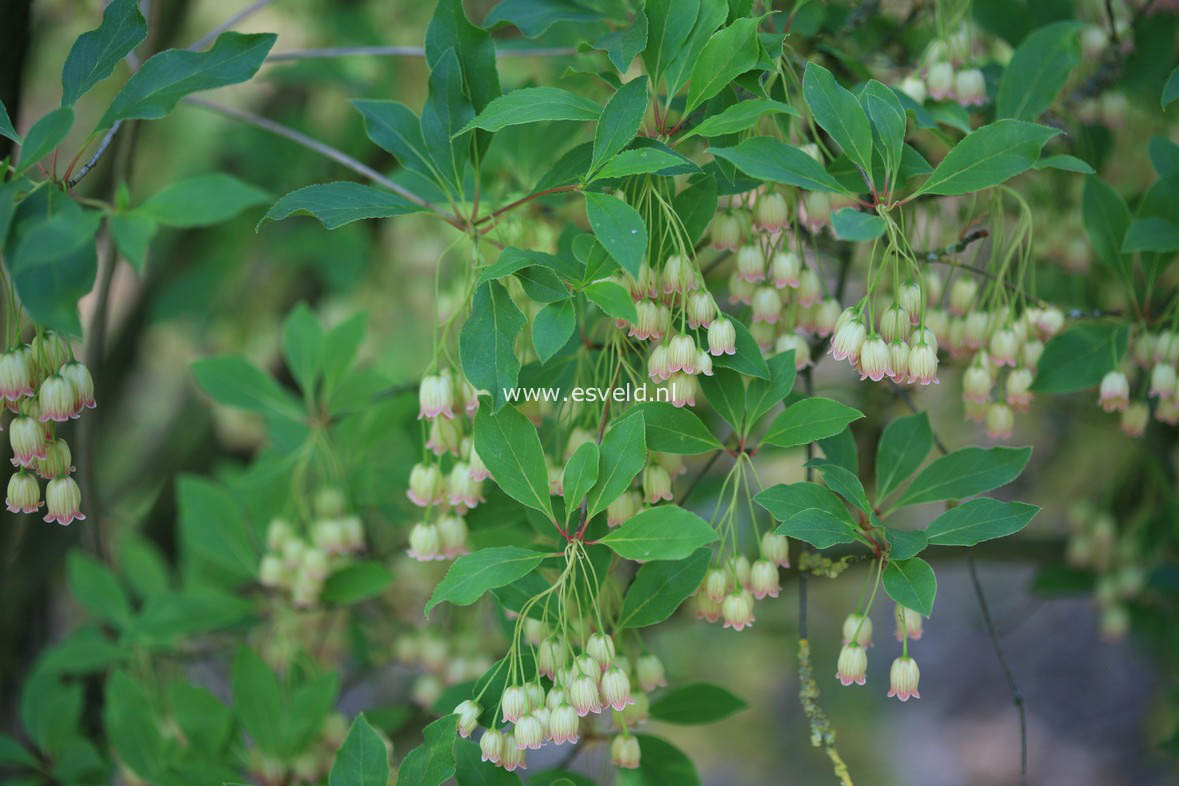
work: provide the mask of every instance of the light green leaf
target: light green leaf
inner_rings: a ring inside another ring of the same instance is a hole
[[[593,173],[604,163],[626,147],[634,138],[640,126],[646,110],[648,80],[646,76],[641,76],[621,86],[603,108],[596,130],[589,173]]]
[[[778,484],[764,490],[755,496],[754,501],[769,512],[777,522],[785,522],[807,509],[818,509],[844,522],[849,529],[855,529],[851,517],[846,507],[839,497],[825,487],[813,482],[799,482],[791,484]]]
[[[1017,502],[1003,502],[982,496],[951,508],[931,522],[924,532],[928,542],[933,545],[960,546],[971,546],[983,541],[1007,536],[1023,530],[1040,509],[1038,506]]]
[[[448,715],[426,726],[423,732],[425,740],[422,744],[410,751],[399,767],[398,773],[397,786],[438,786],[453,776],[455,771],[454,747],[458,737],[456,732],[457,724],[456,716]]]
[[[762,441],[780,447],[789,447],[809,443],[838,433],[851,422],[864,417],[863,413],[834,400],[820,397],[809,397],[795,403],[775,417]]]
[[[500,410],[507,401],[507,390],[516,387],[520,366],[514,347],[516,337],[527,320],[511,300],[507,290],[496,281],[487,281],[476,288],[469,315],[460,332],[460,354],[465,375],[475,388],[488,391],[492,398],[495,410]]]
[[[110,76],[119,62],[147,37],[147,23],[140,12],[137,0],[113,0],[106,7],[99,27],[81,35],[75,41],[63,65],[62,76],[63,93],[62,106],[72,105],[95,85]]]
[[[647,71],[657,83],[664,71],[679,52],[691,32],[700,10],[700,0],[649,0],[645,4],[644,13],[648,21],[647,45],[642,54]]]
[[[1051,23],[1029,33],[1018,46],[1003,72],[996,100],[996,117],[1032,121],[1040,117],[1049,107],[1066,82],[1070,73],[1080,60],[1080,48],[1077,33],[1084,23],[1072,20]]]
[[[626,202],[611,195],[589,192],[584,192],[587,216],[596,238],[621,267],[637,278],[647,251],[648,236],[647,229],[640,214]]]
[[[742,17],[712,35],[702,49],[692,67],[684,115],[689,114],[702,103],[716,95],[738,76],[753,68],[759,62],[760,46],[757,37],[757,20],[749,17]]]
[[[673,505],[660,505],[641,512],[601,539],[601,543],[608,546],[623,558],[637,561],[676,560],[684,559],[701,547],[718,540],[717,534],[705,521],[695,514]]]
[[[904,141],[907,125],[907,115],[895,93],[880,82],[873,79],[866,84],[858,99],[869,119],[873,133],[874,147],[884,162],[887,173],[886,177],[891,182],[903,159]]]
[[[721,444],[700,419],[687,408],[680,408],[666,402],[643,402],[632,407],[619,419],[642,415],[646,426],[646,443],[649,450],[680,455],[692,455],[722,448]]]
[[[475,419],[474,430],[475,449],[490,471],[493,479],[504,492],[521,503],[545,514],[550,520],[553,516],[549,491],[547,469],[543,451],[535,426],[512,406],[505,406],[496,413],[487,412],[488,407],[480,407]]]
[[[505,546],[482,549],[460,557],[453,563],[440,583],[436,587],[424,609],[426,616],[438,603],[447,602],[460,606],[470,605],[492,589],[510,584],[533,570],[544,557],[544,553],[512,546]]]
[[[883,582],[885,590],[894,601],[927,617],[931,614],[937,588],[936,578],[933,570],[928,563],[918,557],[905,560],[890,560],[883,571]]]
[[[878,501],[884,500],[923,463],[932,447],[932,434],[927,413],[920,413],[895,419],[885,429],[877,446],[876,459],[876,496]]]
[[[590,519],[605,509],[627,489],[646,463],[647,446],[645,440],[645,424],[643,416],[639,415],[616,421],[604,435],[600,445],[599,455],[600,467],[596,481],[587,496],[587,514]]]
[[[98,123],[96,130],[106,129],[121,119],[155,119],[165,116],[181,98],[192,93],[247,81],[256,73],[277,38],[276,34],[245,34],[226,32],[220,35],[209,50],[202,52],[172,49],[157,54],[144,62],[123,87]]]
[[[603,179],[624,177],[638,174],[653,173],[683,165],[683,159],[669,152],[653,147],[643,147],[625,150],[607,162],[593,177],[594,181]]]
[[[871,516],[873,512],[862,483],[855,472],[832,461],[816,458],[807,462],[807,466],[818,468],[823,474],[823,479],[827,486],[865,514]]]
[[[863,172],[870,173],[872,169],[872,159],[873,143],[871,127],[867,116],[854,95],[839,84],[828,70],[810,60],[806,66],[803,77],[803,95],[816,121],[834,140],[848,157],[860,167]]]
[[[392,584],[394,577],[392,573],[383,563],[372,560],[364,560],[350,563],[329,575],[324,584],[320,596],[321,602],[331,605],[349,605],[380,595]]]
[[[644,627],[662,622],[673,614],[687,598],[694,594],[701,584],[711,559],[711,550],[702,547],[684,559],[676,561],[661,560],[643,565],[637,572],[623,600],[618,623],[619,629]]]
[[[581,444],[568,461],[564,469],[562,486],[567,516],[579,506],[581,501],[594,486],[599,476],[599,450],[597,444],[591,441]]]
[[[713,147],[709,150],[714,156],[728,161],[745,174],[756,179],[800,187],[809,190],[847,194],[847,190],[816,161],[809,155],[801,150],[771,137],[750,137],[734,147],[722,148]]]
[[[80,551],[72,550],[67,561],[67,573],[70,589],[76,600],[100,619],[112,623],[120,628],[126,627],[132,620],[134,615],[125,591],[109,568],[104,564]]]
[[[847,207],[835,211],[831,218],[832,228],[837,238],[841,240],[857,242],[872,240],[883,235],[886,230],[887,225],[884,219],[880,216],[864,212],[855,208]]]
[[[652,718],[666,722],[682,725],[700,725],[714,723],[746,708],[748,704],[723,687],[708,683],[692,683],[674,688],[662,693],[650,706],[650,714]]]
[[[982,127],[970,133],[947,154],[915,194],[958,195],[980,190],[1000,183],[1031,168],[1040,159],[1040,151],[1048,140],[1060,133],[1057,129],[1018,120],[1004,119]]]
[[[256,580],[259,556],[251,539],[240,508],[224,489],[204,479],[184,474],[177,482],[177,493],[181,535],[185,548],[190,549],[190,555],[204,560],[222,570],[236,583]],[[146,607],[143,613],[145,619],[149,616]]]
[[[1042,158],[1035,165],[1035,169],[1053,169],[1087,175],[1095,174],[1093,167],[1076,156],[1065,154],[1058,154]]]
[[[301,302],[288,315],[283,326],[283,353],[288,367],[299,386],[309,397],[314,394],[316,381],[322,365],[324,349],[324,333],[319,321],[308,306]]]
[[[141,205],[138,210],[163,225],[185,228],[212,225],[228,220],[247,208],[270,201],[271,195],[228,174],[214,173],[192,177],[174,182],[166,186]]]
[[[717,114],[709,117],[683,135],[681,139],[687,139],[693,136],[715,137],[743,131],[751,127],[762,117],[767,114],[786,114],[797,117],[799,113],[795,108],[785,103],[769,99],[751,99],[734,104]]]
[[[158,229],[157,223],[150,217],[138,210],[133,210],[128,212],[111,214],[108,220],[108,227],[119,251],[138,272],[142,272],[147,256],[148,248]]]
[[[202,389],[215,400],[226,405],[264,414],[276,414],[295,419],[303,418],[303,408],[293,394],[281,387],[269,376],[239,355],[225,355],[196,361],[192,366],[193,375]]]
[[[1116,368],[1126,351],[1129,331],[1125,324],[1084,322],[1075,325],[1054,337],[1047,343],[1037,366],[1036,376],[1030,389],[1038,393],[1058,394],[1072,392],[1097,385],[1107,372]]]
[[[389,775],[388,751],[382,738],[361,713],[354,720],[344,741],[337,752],[328,780],[329,786],[387,786]]]
[[[51,111],[42,117],[28,130],[20,149],[20,162],[16,170],[17,175],[27,171],[56,148],[61,143],[72,127],[74,119],[74,113],[72,107],[64,106]]]
[[[459,134],[478,127],[493,132],[508,126],[559,120],[582,121],[597,120],[603,108],[591,100],[562,89],[553,87],[530,87],[518,89],[493,99],[480,113],[463,127]]]
[[[1032,452],[1032,447],[1017,448],[998,446],[991,448],[967,447],[938,458],[921,471],[901,496],[898,506],[943,500],[956,500],[976,495],[1007,484],[1017,478],[1024,468]]]
[[[276,720],[282,717],[285,707],[285,701],[281,684],[272,670],[258,654],[246,646],[240,646],[232,664],[230,679],[235,712],[239,721],[261,750],[272,755],[278,755],[282,749],[282,726]]]
[[[308,215],[317,219],[328,229],[334,229],[357,220],[388,217],[412,213],[424,209],[392,192],[357,183],[339,181],[330,183],[306,186],[286,194],[271,207],[258,225],[268,220],[281,220],[293,215]]]
[[[637,314],[633,300],[625,288],[615,282],[607,280],[600,280],[587,285],[583,290],[584,295],[607,315],[616,319],[622,319],[633,324],[637,321]]]

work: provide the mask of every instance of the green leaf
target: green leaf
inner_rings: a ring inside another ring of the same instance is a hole
[[[567,516],[578,507],[581,501],[594,486],[599,476],[599,452],[598,445],[592,441],[581,444],[567,462],[563,472],[563,494]]]
[[[464,170],[471,156],[471,134],[460,131],[473,117],[475,112],[464,91],[462,67],[457,53],[447,49],[432,65],[428,81],[428,96],[422,110],[420,122],[424,141],[435,171],[440,178],[439,185],[459,190]]]
[[[20,744],[17,740],[6,734],[0,734],[0,766],[22,767],[31,769],[39,766],[36,758]]]
[[[297,399],[287,390],[279,386],[275,380],[239,355],[225,355],[196,361],[192,366],[192,372],[199,386],[216,401],[222,404],[264,414],[275,414],[297,420],[303,418],[303,410]]]
[[[717,722],[747,707],[747,703],[721,686],[708,683],[691,683],[667,691],[650,704],[650,714],[652,718],[666,722],[682,725],[701,725]]]
[[[890,560],[883,571],[883,582],[885,590],[894,601],[927,617],[931,614],[937,588],[936,578],[933,570],[927,562],[917,557],[905,560]]]
[[[534,265],[517,271],[516,276],[529,298],[540,303],[550,303],[569,299],[569,291],[554,271],[546,267]]]
[[[1163,110],[1166,110],[1170,104],[1179,98],[1179,66],[1170,73],[1161,95],[1161,106]]]
[[[149,246],[158,229],[156,222],[150,217],[137,210],[133,210],[125,213],[116,213],[109,216],[108,227],[119,251],[123,256],[138,272],[142,272],[146,261]]]
[[[1017,448],[998,446],[991,448],[967,447],[938,458],[921,471],[902,495],[897,505],[902,506],[949,499],[963,499],[1005,485],[1018,477],[1026,465],[1032,451],[1031,447]]]
[[[370,140],[392,155],[407,169],[433,179],[437,175],[430,162],[428,149],[422,135],[421,123],[417,115],[408,107],[396,101],[356,99],[351,104],[361,113],[364,119],[366,132]]]
[[[533,321],[531,331],[533,345],[542,364],[547,362],[558,351],[566,345],[576,329],[576,315],[572,300],[566,299],[546,305],[538,312]]]
[[[496,484],[507,494],[521,503],[545,514],[549,519],[553,517],[549,492],[547,467],[537,430],[529,420],[512,406],[507,406],[494,413],[488,412],[486,407],[480,407],[475,419],[473,431],[476,451],[488,468]]]
[[[259,223],[269,220],[282,220],[292,215],[306,215],[314,217],[330,230],[358,220],[373,218],[381,218],[412,213],[424,209],[394,193],[366,185],[342,181],[306,186],[286,194],[273,205]]]
[[[812,61],[807,63],[803,78],[803,95],[816,121],[834,140],[848,157],[860,167],[863,172],[870,173],[872,169],[872,159],[873,143],[871,127],[867,115],[853,94],[839,84],[828,70]]]
[[[238,649],[231,668],[230,681],[236,718],[253,739],[258,748],[271,755],[279,755],[282,751],[282,726],[277,720],[283,717],[286,705],[281,684],[273,671],[260,656],[250,648],[243,646]]]
[[[507,290],[496,281],[486,281],[476,289],[472,302],[471,311],[460,332],[460,354],[465,375],[475,388],[488,391],[492,398],[495,410],[500,410],[506,402],[507,390],[513,389],[517,383],[520,366],[514,347],[516,337],[527,320],[511,300]]]
[[[981,190],[1000,183],[1034,166],[1045,143],[1060,132],[1056,129],[1019,120],[1003,119],[982,127],[970,133],[949,151],[930,176],[914,194],[958,195]]]
[[[171,583],[168,566],[159,550],[152,542],[141,536],[132,533],[122,537],[119,541],[118,552],[118,564],[122,575],[135,595],[142,599],[157,597],[168,592]]]
[[[234,217],[247,208],[269,201],[271,197],[268,193],[223,172],[192,177],[169,184],[150,198],[138,209],[160,224],[183,228],[205,226],[220,223]]]
[[[42,117],[28,130],[20,149],[20,162],[16,169],[17,176],[30,169],[59,145],[71,129],[74,121],[74,110],[66,105],[51,111]]]
[[[786,114],[797,117],[799,113],[795,108],[785,103],[769,99],[750,99],[731,105],[718,114],[710,116],[682,136],[681,141],[693,136],[714,137],[735,133],[748,129],[766,114]]]
[[[677,94],[684,85],[714,32],[725,23],[728,16],[727,3],[722,0],[704,0],[699,3],[699,9],[696,13],[695,4],[682,3],[690,7],[695,16],[695,21],[690,32],[683,45],[668,62],[664,75],[664,87],[668,95]]]
[[[1094,168],[1076,156],[1065,154],[1058,154],[1042,158],[1035,165],[1035,169],[1052,169],[1088,175],[1096,174]]]
[[[1036,377],[1030,389],[1038,393],[1058,394],[1072,392],[1097,385],[1107,372],[1117,367],[1126,350],[1129,330],[1125,324],[1084,322],[1075,325],[1054,337],[1047,343],[1037,367]]]
[[[550,87],[531,87],[518,89],[493,99],[485,109],[463,127],[460,133],[479,127],[493,132],[509,126],[540,122],[565,120],[574,121],[589,121],[598,119],[603,108],[593,101],[560,88]]]
[[[718,540],[717,534],[705,521],[695,514],[673,505],[661,505],[646,510],[631,518],[620,527],[610,532],[599,541],[624,558],[637,561],[678,560],[686,558],[700,547]]]
[[[1179,174],[1179,145],[1162,136],[1153,136],[1148,145],[1148,151],[1153,167],[1160,178],[1166,178]]]
[[[868,82],[860,93],[858,99],[869,119],[873,134],[874,147],[885,165],[887,177],[890,183],[901,164],[904,152],[904,141],[907,125],[907,114],[894,92],[880,82],[873,79]]]
[[[424,609],[426,616],[438,603],[447,602],[461,606],[472,604],[490,590],[510,584],[533,570],[545,557],[544,553],[512,546],[482,549],[460,557],[453,563],[440,583],[436,587]]]
[[[382,562],[370,560],[349,563],[332,573],[326,580],[320,595],[321,602],[332,605],[350,605],[382,594],[393,582],[393,574]]]
[[[1120,274],[1124,278],[1129,275],[1131,262],[1122,252],[1123,242],[1131,221],[1129,208],[1119,194],[1098,177],[1092,176],[1086,178],[1082,199],[1082,218],[1085,232],[1097,256],[1110,270]]]
[[[67,564],[67,572],[70,589],[76,600],[99,618],[123,629],[132,621],[134,615],[125,591],[109,568],[104,564],[80,551],[74,550],[69,553]]]
[[[731,369],[740,373],[745,376],[762,379],[769,379],[769,369],[756,340],[742,321],[734,318],[729,319],[736,333],[735,354],[715,356],[713,360],[714,367]]]
[[[62,640],[49,647],[41,657],[40,668],[62,675],[82,675],[102,671],[127,660],[130,654],[128,650],[118,645],[109,638],[95,625],[87,625],[75,629]]]
[[[103,216],[98,211],[82,211],[75,208],[62,210],[31,226],[20,240],[15,251],[5,261],[22,305],[37,323],[68,335],[81,335],[81,325],[77,312],[77,301],[93,287],[96,273],[97,259],[94,241]]]
[[[249,536],[241,511],[233,499],[220,487],[196,476],[181,476],[177,483],[178,506],[182,539],[186,547],[192,550],[192,554],[220,568],[239,582],[255,580],[258,566],[258,554]]]
[[[1007,536],[1022,530],[1040,510],[1038,506],[1017,502],[1003,502],[982,496],[951,508],[931,522],[924,532],[928,542],[933,545],[960,546],[971,546],[983,541]]]
[[[618,628],[638,628],[656,624],[667,619],[699,588],[711,559],[711,550],[702,547],[684,559],[676,561],[661,560],[643,565],[637,572],[623,600],[618,620]]]
[[[111,673],[105,685],[103,715],[104,726],[113,748],[124,765],[149,782],[159,782],[168,765],[169,752],[161,731],[161,720],[153,710],[144,687],[123,670]]]
[[[459,739],[454,742],[455,768],[455,778],[459,786],[520,786],[521,781],[518,775],[488,761],[483,761],[480,746],[471,740]],[[533,775],[528,783],[532,784],[537,781]]]
[[[675,154],[653,147],[640,147],[623,151],[608,161],[604,165],[593,177],[594,181],[603,179],[618,178],[639,174],[655,173],[683,165],[683,159]]]
[[[887,225],[884,219],[880,216],[864,212],[855,208],[846,207],[835,211],[831,218],[831,222],[836,238],[841,240],[857,242],[875,239],[883,235]]]
[[[923,463],[932,447],[933,437],[927,413],[920,413],[895,419],[885,429],[877,446],[876,459],[876,499],[881,502],[898,487]]]
[[[167,694],[172,716],[183,735],[187,744],[197,751],[214,755],[218,754],[224,747],[232,730],[233,718],[229,708],[216,696],[202,687],[186,682],[182,678],[167,685]]]
[[[803,511],[817,508],[846,523],[849,528],[854,528],[850,514],[840,498],[823,486],[812,482],[800,482],[791,484],[778,484],[764,490],[755,496],[754,501],[767,510],[777,522],[786,522]]]
[[[128,80],[98,123],[96,130],[106,129],[120,120],[160,118],[167,114],[181,98],[192,93],[244,82],[254,76],[277,38],[276,34],[245,34],[226,32],[220,35],[209,50],[202,52],[174,49],[158,53],[146,61]]]
[[[795,382],[796,372],[794,361],[794,350],[772,356],[767,362],[769,373],[769,380],[753,378],[749,382],[746,390],[745,403],[745,410],[747,414],[747,422],[750,428],[764,415],[788,396]]]
[[[496,48],[490,34],[485,30],[471,23],[466,16],[461,0],[439,0],[425,35],[425,54],[427,64],[432,71],[448,50],[453,50],[457,57],[461,68],[465,94],[469,97],[475,112],[480,112],[495,98],[501,95],[501,91],[496,64]],[[480,151],[485,152],[490,136],[478,143]]]
[[[774,419],[762,441],[769,444],[784,447],[801,445],[839,433],[851,422],[864,417],[862,412],[833,400],[821,397],[807,397],[788,407]]]
[[[700,779],[690,758],[677,748],[659,737],[643,734],[634,735],[639,742],[641,754],[640,766],[636,769],[617,769],[615,780],[616,786],[666,786],[670,784],[677,786],[700,786]],[[677,6],[682,1],[676,0]]]
[[[636,416],[616,421],[604,435],[600,445],[599,456],[600,465],[597,479],[587,496],[587,514],[590,519],[605,509],[627,489],[646,463],[645,421],[640,413]]]
[[[760,53],[760,45],[757,38],[757,19],[743,17],[713,34],[701,50],[692,67],[684,115],[688,114],[705,101],[715,96],[738,76],[753,68],[757,64]]]
[[[700,419],[687,408],[680,408],[666,402],[645,402],[636,405],[627,410],[622,419],[641,414],[646,424],[646,444],[649,450],[680,455],[692,455],[722,448],[721,444]]]
[[[51,755],[63,751],[78,734],[78,726],[83,706],[83,683],[76,681],[64,682],[55,674],[40,668],[34,668],[30,675],[25,678],[21,690],[19,713],[24,729],[35,746]]]
[[[638,320],[633,299],[624,287],[610,280],[599,280],[588,285],[582,290],[585,297],[599,307],[607,316],[628,321],[633,324]]]
[[[0,100],[0,136],[4,136],[17,144],[22,144],[22,137],[16,132],[4,103]]]
[[[818,468],[823,474],[823,479],[827,486],[865,514],[871,516],[873,511],[862,484],[856,473],[834,462],[818,458],[807,461],[807,466]]]
[[[409,752],[399,767],[397,786],[437,786],[452,777],[455,772],[454,747],[458,737],[456,731],[456,716],[448,715],[426,726],[423,732],[426,741]]]
[[[288,315],[283,326],[283,351],[287,366],[301,389],[310,397],[315,393],[315,384],[321,368],[324,350],[324,332],[317,318],[305,303],[299,303]]]
[[[1003,72],[996,100],[996,117],[1033,121],[1044,113],[1065,84],[1071,71],[1080,62],[1080,48],[1077,33],[1084,23],[1070,20],[1048,24],[1029,33],[1019,45]]]
[[[647,229],[640,214],[626,202],[611,195],[589,192],[585,192],[587,217],[595,235],[610,255],[624,269],[637,278],[647,251],[648,236]]]
[[[648,35],[648,22],[645,14],[640,10],[635,16],[634,23],[627,27],[601,35],[591,45],[596,49],[605,50],[610,61],[620,73],[626,72],[636,56],[646,48]]]
[[[1144,252],[1168,252],[1179,250],[1179,225],[1163,218],[1153,217],[1134,218],[1127,230],[1121,250],[1125,253]]]
[[[596,129],[593,150],[589,172],[593,173],[604,163],[626,147],[634,138],[640,126],[646,110],[648,80],[646,76],[641,76],[621,86],[603,108]]]
[[[370,724],[362,712],[354,720],[344,741],[337,752],[328,780],[329,786],[386,786],[389,779],[388,753],[384,740]]]
[[[538,3],[533,0],[500,0],[488,14],[484,21],[484,27],[490,29],[501,23],[509,23],[516,26],[529,38],[535,38],[544,34],[555,24],[562,22],[577,23],[597,22],[601,17],[601,13],[574,0],[546,0]]]
[[[813,507],[802,509],[785,520],[774,532],[804,541],[820,549],[827,548],[834,545],[858,541],[858,533],[855,527],[843,517],[837,516],[822,508]]]
[[[700,0],[649,0],[645,4],[644,13],[648,21],[647,45],[642,54],[647,71],[657,83],[665,70],[679,52],[691,32],[700,9]]]
[[[927,547],[928,542],[924,532],[919,530],[901,530],[887,526],[885,530],[885,536],[889,546],[889,557],[894,560],[906,560],[916,556]]]
[[[699,384],[711,407],[738,433],[744,433],[746,394],[743,377],[731,369],[717,368],[711,376],[702,375],[698,377]]]
[[[809,190],[847,194],[847,190],[816,161],[809,155],[801,150],[772,137],[751,137],[732,147],[710,147],[710,153],[729,162],[746,175],[761,180],[800,187]]]
[[[859,474],[859,465],[858,448],[849,426],[834,435],[822,439],[818,441],[819,446],[828,462],[843,467],[854,474]]]
[[[95,85],[110,76],[120,61],[147,37],[147,23],[140,12],[137,0],[113,0],[106,6],[101,24],[98,28],[83,34],[76,39],[64,63],[62,73],[62,106],[72,105]]]

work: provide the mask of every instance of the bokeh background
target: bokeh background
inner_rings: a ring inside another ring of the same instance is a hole
[[[88,521],[65,530],[3,514],[0,595],[0,708],[6,726],[14,726],[19,685],[35,656],[84,616],[63,588],[64,553],[76,544],[113,550],[124,537],[140,535],[174,561],[177,547],[175,481],[182,472],[234,479],[264,442],[264,425],[253,417],[214,405],[198,391],[188,370],[192,360],[225,352],[241,352],[289,383],[280,355],[280,322],[294,304],[306,301],[328,325],[365,311],[369,319],[362,359],[396,391],[414,381],[428,358],[435,265],[463,265],[452,230],[420,216],[353,224],[329,233],[310,218],[260,226],[261,208],[217,228],[160,233],[141,276],[124,263],[115,270],[89,449]],[[978,571],[1016,680],[1026,703],[1032,784],[1106,786],[1175,783],[1178,628],[1173,623],[1179,572],[1166,548],[1150,556],[1146,588],[1132,607],[1133,630],[1127,637],[1103,637],[1092,574],[1064,563],[1071,506],[1084,500],[1127,526],[1136,515],[1142,473],[1163,472],[1174,488],[1175,430],[1153,429],[1147,440],[1128,440],[1085,394],[1039,403],[1017,421],[1017,444],[1035,444],[1033,462],[1008,494],[1045,509],[1021,536],[978,548]],[[939,597],[923,639],[912,648],[922,667],[922,699],[901,704],[884,697],[893,649],[889,603],[877,606],[867,688],[843,689],[833,679],[841,623],[863,585],[865,565],[852,566],[843,581],[809,580],[810,634],[824,705],[856,782],[886,786],[996,786],[1018,782],[1018,725],[1011,694],[988,638],[961,554],[931,553],[939,578]],[[725,684],[749,702],[749,708],[713,726],[658,729],[693,757],[709,784],[811,784],[831,781],[829,762],[813,747],[797,696],[797,576],[788,572],[782,597],[764,605],[753,630],[736,634],[680,616],[649,639],[675,681],[707,680]],[[394,162],[367,140],[350,98],[395,98],[418,108],[424,98],[426,70],[420,56],[307,59],[267,64],[252,82],[208,96],[303,131],[385,172]],[[182,176],[225,170],[278,196],[307,183],[352,178],[349,172],[296,144],[199,108],[182,106],[163,121],[139,125],[125,183],[138,200]],[[0,16],[0,93],[19,130],[58,103],[61,55],[77,35],[93,26],[99,3],[85,0],[5,0]],[[278,32],[277,52],[324,46],[420,45],[433,5],[425,0],[280,0],[256,12],[234,29]],[[1079,191],[1073,185],[1026,195],[1045,220],[1038,263],[1065,305],[1106,297],[1086,276],[1090,260],[1075,245]],[[1133,191],[1152,179],[1144,143],[1153,133],[1179,140],[1175,122],[1136,108],[1158,98],[1126,89],[1127,121],[1093,130],[1091,158],[1111,182]],[[538,133],[501,133],[492,152],[504,194],[523,190],[577,139],[567,127],[551,126]],[[150,47],[188,46],[250,4],[227,0],[152,1]],[[873,414],[855,433],[866,463],[884,423],[908,410],[885,391],[860,386],[845,365],[820,363],[815,386]],[[523,55],[499,61],[504,88],[544,82],[591,94],[601,89],[574,56]],[[365,513],[371,529],[384,527],[390,555],[403,540],[410,514],[401,495],[409,465],[391,460],[374,477]],[[395,664],[353,674],[341,702],[346,712],[379,707],[412,695],[415,671]],[[981,429],[964,423],[954,374],[915,398],[950,447],[983,441]],[[1140,70],[1174,63],[1176,18],[1152,14],[1150,49],[1135,62]],[[555,242],[563,215],[556,203],[537,207],[522,230],[539,244]],[[223,695],[228,692],[223,662],[198,657],[183,665],[190,677]],[[801,453],[768,455],[761,480],[787,483],[802,478]],[[418,740],[421,714],[387,723],[399,752]],[[109,156],[86,187],[104,195],[115,186],[116,156]],[[609,770],[603,748],[589,748],[574,766],[592,775]],[[382,448],[392,458],[416,452],[405,433],[391,429]],[[871,51],[875,34],[904,42],[910,31],[862,31],[850,51]],[[116,83],[102,84],[80,110],[100,112]],[[510,26],[495,33],[502,46],[534,46]],[[690,502],[707,513],[716,484],[703,482]],[[1171,505],[1152,512],[1158,526],[1179,527]],[[890,19],[907,19],[912,3],[884,3]],[[573,39],[559,24],[542,43],[560,47]],[[398,568],[428,584],[435,571],[406,564]],[[548,750],[529,758],[534,769],[563,752]],[[478,21],[493,3],[477,0],[467,10]],[[87,705],[92,726],[101,708]],[[83,301],[84,323],[94,307]]]

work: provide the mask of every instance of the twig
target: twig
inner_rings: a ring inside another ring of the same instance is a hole
[[[71,189],[79,183],[94,167],[104,154],[122,125],[123,121],[118,119],[108,130],[101,141],[99,146],[89,159],[67,182],[67,187]]]
[[[309,59],[318,59],[361,56],[424,57],[424,47],[410,46],[357,46],[355,47],[330,47],[293,50],[272,53],[265,59],[268,63]],[[569,47],[552,47],[544,48],[497,49],[496,58],[569,56],[576,54],[576,49]]]
[[[289,127],[250,112],[200,98],[190,96],[182,99],[183,103],[200,107],[279,135],[326,157],[365,177],[415,204],[437,215],[449,224],[461,230],[465,227],[458,218],[441,212],[424,199],[363,163],[339,150]]]
[[[212,30],[189,46],[188,50],[197,50],[203,48],[217,38],[220,34],[229,30],[248,17],[270,4],[274,0],[255,0],[257,1]]]

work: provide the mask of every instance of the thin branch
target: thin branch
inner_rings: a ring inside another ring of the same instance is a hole
[[[99,146],[89,159],[67,182],[67,187],[71,189],[75,186],[91,171],[107,150],[122,125],[123,121],[118,119],[108,130],[101,141]]]
[[[424,47],[410,46],[356,46],[354,47],[334,47],[312,48],[271,53],[265,60],[270,63],[310,59],[322,59],[360,56],[393,57],[424,57]],[[576,54],[576,49],[571,47],[497,49],[496,54],[497,58],[570,56]]]
[[[465,230],[463,223],[456,217],[441,212],[424,199],[358,160],[339,150],[289,127],[250,112],[200,98],[191,96],[181,99],[183,103],[203,108],[281,136],[328,158],[395,193],[416,205],[436,214],[449,224],[461,230]]]
[[[255,0],[257,1],[212,30],[189,46],[188,50],[197,50],[202,49],[217,38],[220,34],[233,28],[239,23],[263,8],[271,4],[272,0]]]

